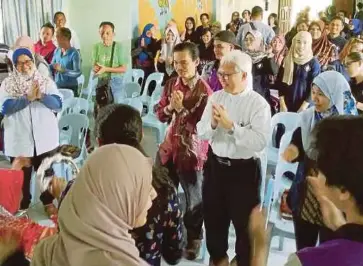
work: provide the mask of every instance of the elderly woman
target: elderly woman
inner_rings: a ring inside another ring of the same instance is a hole
[[[310,101],[310,92],[312,81],[320,72],[321,67],[317,59],[313,56],[312,45],[312,38],[310,33],[305,31],[300,32],[294,37],[293,42],[288,54],[285,58],[283,64],[280,68],[277,78],[275,87],[279,90],[280,104],[280,111],[300,112],[308,108]]]
[[[5,79],[1,85],[0,92],[0,98],[1,112],[4,117],[3,123],[5,132],[4,135],[5,155],[9,156],[12,162],[15,157],[22,156],[31,158],[32,167],[24,168],[23,197],[20,208],[27,209],[31,203],[30,185],[33,166],[36,171],[42,160],[51,154],[59,145],[59,134],[58,123],[55,113],[62,109],[62,98],[55,83],[51,79],[40,74],[36,68],[32,51],[26,48],[19,48],[14,51],[12,59],[14,66],[14,71],[9,77]]]
[[[292,138],[291,143],[283,153],[283,158],[289,162],[299,162],[298,170],[289,194],[288,200],[289,206],[293,212],[297,250],[300,250],[307,247],[315,247],[319,233],[320,235],[320,243],[330,239],[330,232],[318,220],[319,215],[317,210],[311,207],[309,209],[302,207],[307,201],[313,206],[315,200],[311,195],[306,185],[306,177],[314,174],[314,156],[310,151],[310,146],[311,140],[310,133],[318,122],[328,117],[338,115],[349,114],[356,115],[356,109],[354,101],[352,105],[352,95],[348,83],[341,74],[334,71],[327,71],[317,76],[313,81],[311,91],[313,106],[302,112],[300,125],[294,132]]]

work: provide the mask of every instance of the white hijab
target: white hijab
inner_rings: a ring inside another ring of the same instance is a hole
[[[173,56],[173,50],[176,45],[180,43],[181,43],[179,34],[177,28],[174,26],[169,26],[165,31],[165,38],[162,44],[161,48],[160,57],[165,60],[165,65],[166,71],[169,76],[173,73],[174,69],[173,64],[169,64],[168,59],[168,58]],[[170,31],[173,33],[174,37],[174,42],[172,43],[167,43],[166,41],[167,35]]]

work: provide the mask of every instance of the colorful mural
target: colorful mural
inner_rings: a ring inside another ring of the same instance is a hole
[[[168,22],[173,18],[177,23],[180,31],[184,30],[184,22],[186,17],[191,16],[195,18],[198,23],[200,14],[205,12],[211,14],[213,10],[213,0],[139,0],[139,33],[141,32],[145,24],[151,23],[155,24],[160,32],[163,32]]]

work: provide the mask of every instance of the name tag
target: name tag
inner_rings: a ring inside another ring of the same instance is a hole
[[[310,64],[309,66],[308,64],[305,68],[305,71],[308,72],[311,70]]]

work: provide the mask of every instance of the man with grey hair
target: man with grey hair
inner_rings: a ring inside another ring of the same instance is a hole
[[[203,203],[207,244],[211,259],[211,265],[230,265],[227,253],[228,247],[228,236],[230,221],[234,225],[237,237],[235,250],[237,265],[249,265],[251,249],[249,242],[248,228],[249,216],[253,208],[260,203],[261,164],[260,159],[267,145],[271,127],[271,115],[269,105],[264,98],[254,91],[252,87],[252,59],[246,54],[236,49],[223,56],[217,73],[223,89],[214,93],[209,99],[201,119],[197,125],[198,137],[209,141],[208,159],[204,168]]]

